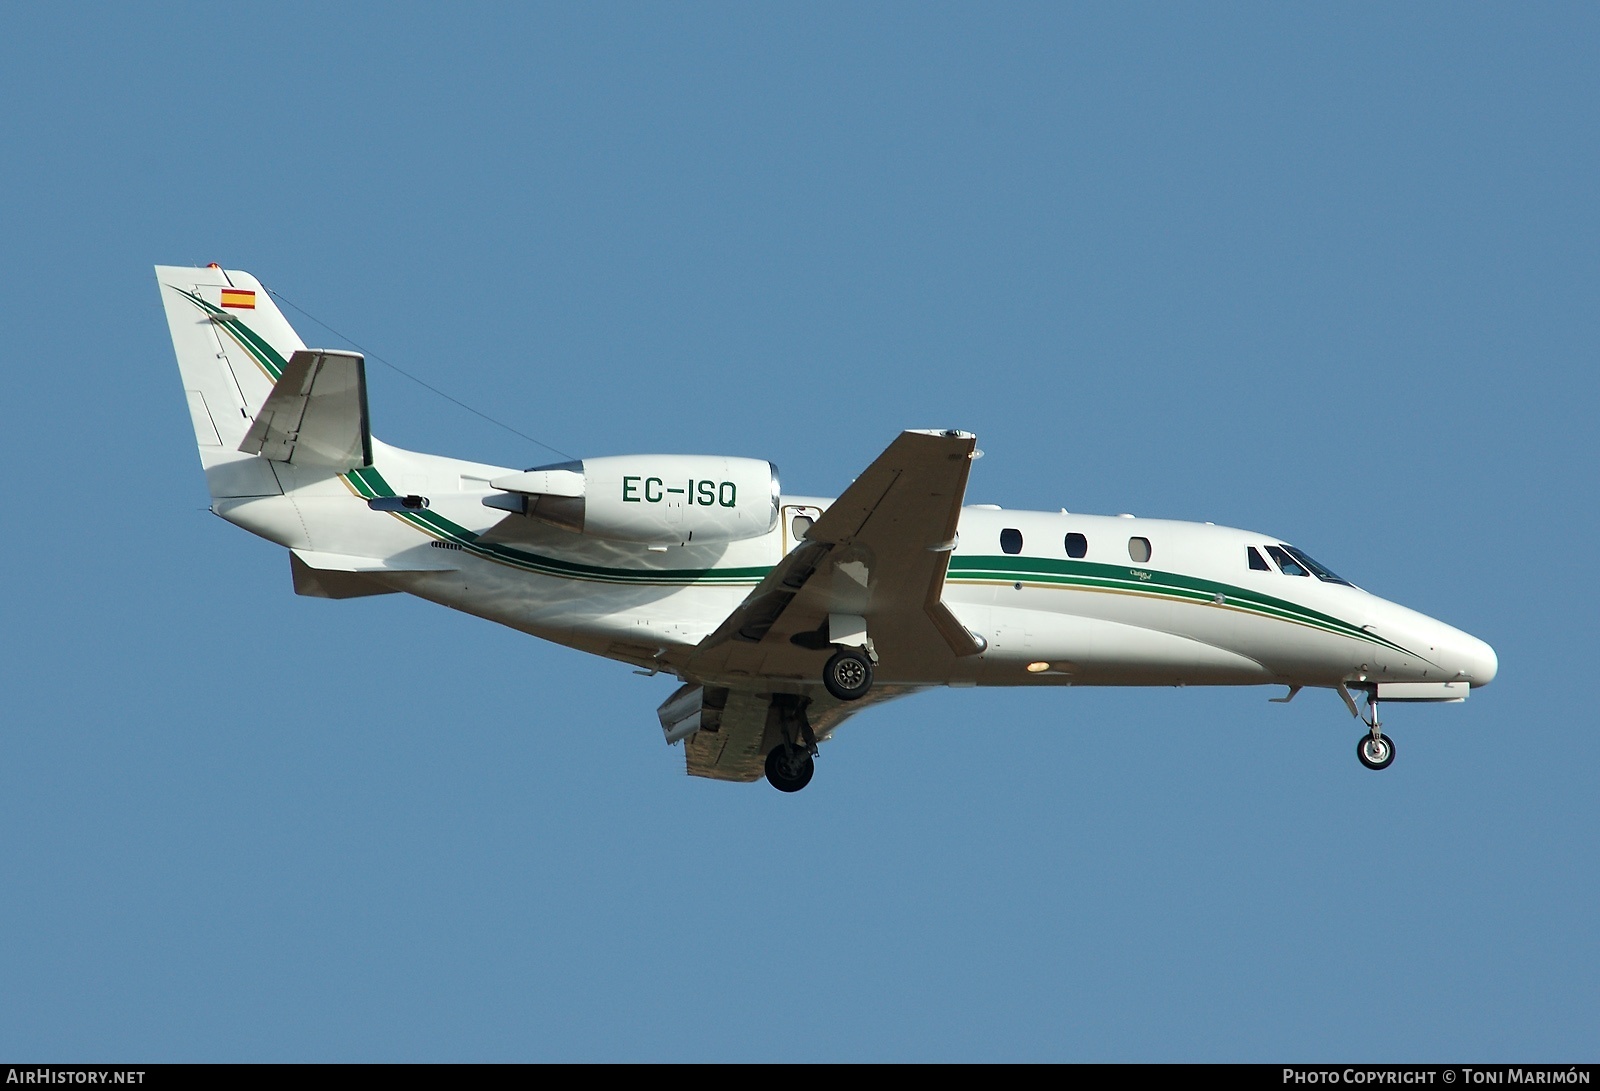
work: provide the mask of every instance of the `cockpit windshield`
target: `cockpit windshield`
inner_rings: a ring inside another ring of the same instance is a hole
[[[1304,577],[1310,574],[1308,570],[1302,566],[1282,547],[1269,545],[1265,548],[1269,554],[1278,565],[1280,571],[1284,574],[1293,576]]]
[[[1353,586],[1349,581],[1342,578],[1315,560],[1303,551],[1295,547],[1284,544],[1280,547],[1322,581],[1347,586]]]

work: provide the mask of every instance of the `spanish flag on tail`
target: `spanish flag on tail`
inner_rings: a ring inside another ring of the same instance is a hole
[[[221,290],[221,306],[225,308],[254,310],[256,306],[256,294],[254,290],[230,288],[226,287]]]

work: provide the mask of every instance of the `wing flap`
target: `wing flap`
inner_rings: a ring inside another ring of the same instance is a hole
[[[756,691],[687,685],[680,688],[657,711],[670,741],[673,726],[697,719],[699,727],[684,738],[686,771],[689,775],[728,781],[751,782],[764,777],[766,753],[783,741],[781,718],[773,709],[774,694]],[[817,740],[825,742],[842,723],[865,707],[909,693],[905,687],[878,686],[863,700],[846,705],[823,694],[805,703],[805,715]]]
[[[742,691],[724,691],[724,706],[714,717],[703,711],[702,726],[685,740],[686,771],[689,775],[729,781],[748,782],[759,780],[764,774],[766,752],[778,744],[776,738],[767,746],[770,696]]]

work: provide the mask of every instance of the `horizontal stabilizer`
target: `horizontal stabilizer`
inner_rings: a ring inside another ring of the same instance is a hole
[[[240,444],[239,451],[301,466],[325,467],[340,473],[372,465],[372,450],[363,359],[361,354],[320,350],[295,350]]]

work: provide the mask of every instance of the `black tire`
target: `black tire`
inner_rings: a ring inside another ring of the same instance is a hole
[[[865,696],[871,687],[873,679],[873,668],[870,660],[864,652],[853,648],[841,648],[830,658],[823,672],[823,684],[832,696],[841,701],[853,701]]]
[[[1358,740],[1358,758],[1366,768],[1376,770],[1386,769],[1393,762],[1395,755],[1395,748],[1392,740],[1380,733],[1375,740],[1370,733]]]
[[[765,765],[766,778],[774,788],[787,793],[798,792],[810,782],[814,773],[814,761],[811,755],[801,748],[781,744],[768,753]]]

